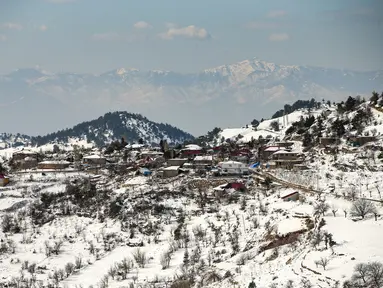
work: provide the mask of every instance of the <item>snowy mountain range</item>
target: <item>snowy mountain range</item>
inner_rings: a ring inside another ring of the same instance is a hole
[[[136,69],[118,69],[98,75],[67,73],[51,73],[38,68],[32,69],[19,69],[0,77],[0,105],[3,109],[0,115],[0,132],[19,132],[34,136],[74,125],[87,119],[95,118],[107,112],[124,110],[145,115],[156,121],[172,123],[196,135],[204,134],[209,128],[236,125],[248,122],[252,119],[265,117],[287,102],[315,98],[319,101],[323,99],[338,100],[343,99],[350,95],[367,95],[373,90],[383,90],[383,71],[360,72],[345,70],[303,66],[287,66],[270,63],[255,58],[228,65],[222,66],[192,74],[185,74],[169,71],[140,71]]]
[[[91,121],[81,123],[70,129],[63,130],[43,136],[33,137],[25,135],[5,133],[0,133],[0,148],[4,148],[12,146],[30,144],[33,146],[39,146],[51,143],[60,143],[64,144],[78,142],[88,142],[100,146],[104,145],[113,141],[119,140],[123,137],[129,143],[137,142],[141,139],[146,143],[158,143],[162,140],[166,140],[170,143],[182,143],[186,140],[195,139],[192,135],[168,124],[156,123],[139,114],[135,114],[124,112],[115,112],[113,113],[108,113],[103,116]]]

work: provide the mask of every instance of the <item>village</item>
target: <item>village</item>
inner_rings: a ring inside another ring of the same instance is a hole
[[[333,288],[352,275],[356,258],[361,264],[378,255],[383,248],[374,237],[362,240],[357,232],[361,229],[366,234],[376,233],[381,221],[382,183],[376,180],[383,176],[381,135],[346,135],[342,138],[324,134],[318,140],[318,145],[308,150],[303,135],[285,133],[289,127],[285,116],[273,120],[266,120],[257,127],[227,128],[218,134],[216,140],[206,143],[198,139],[181,144],[168,143],[162,139],[158,145],[140,140],[129,144],[123,138],[102,147],[95,147],[84,142],[76,144],[50,144],[36,148],[27,145],[0,150],[0,211],[2,218],[0,237],[3,241],[0,256],[0,283],[8,287],[17,287],[18,283],[24,283],[21,287],[33,287],[36,283],[42,287],[153,287],[157,288],[202,287],[247,287],[250,281],[261,283],[278,283],[283,287],[294,280],[298,288],[310,282]],[[298,122],[307,111],[297,111],[288,116]],[[270,129],[272,121],[280,121],[280,132]],[[364,248],[360,252],[353,250],[354,244]],[[361,204],[368,209],[360,212]],[[266,266],[268,273],[260,273]],[[353,239],[350,243],[343,239]]]
[[[260,180],[254,176],[254,171],[260,171],[264,169],[285,168],[294,170],[306,169],[304,156],[297,142],[279,142],[263,139],[254,142],[238,144],[228,141],[219,146],[211,147],[202,147],[196,144],[188,144],[183,147],[170,147],[164,140],[161,146],[156,147],[137,143],[129,144],[110,153],[107,147],[102,149],[94,148],[77,147],[69,151],[60,149],[56,146],[50,151],[45,153],[24,147],[15,148],[8,160],[9,172],[2,171],[0,186],[13,185],[17,175],[30,173],[43,175],[59,173],[81,173],[93,178],[105,174],[116,173],[126,178],[124,185],[135,182],[135,177],[142,176],[149,180],[167,181],[179,177],[195,177],[207,179],[228,179],[228,187],[239,187],[244,190],[249,180]]]

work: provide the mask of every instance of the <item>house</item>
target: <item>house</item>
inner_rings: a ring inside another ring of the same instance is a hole
[[[0,187],[6,186],[9,182],[9,178],[3,174],[0,174]]]
[[[133,143],[135,144],[129,144],[125,146],[125,148],[137,151],[141,151],[140,150],[146,146],[143,144]]]
[[[168,159],[167,162],[168,166],[181,166],[189,160],[186,158],[174,158],[172,159]]]
[[[204,150],[199,145],[193,144],[188,144],[190,145],[186,145],[185,148],[181,149],[181,154],[185,156],[199,155],[202,154],[202,150]]]
[[[295,201],[299,200],[299,192],[297,191],[293,191],[290,189],[282,193],[281,194],[280,196],[283,201]]]
[[[287,150],[283,147],[279,146],[274,145],[276,146],[263,146],[259,148],[258,153],[258,158],[261,160],[265,160],[269,159],[270,156],[274,153],[280,150]]]
[[[162,171],[162,177],[164,178],[168,178],[177,176],[179,173],[179,168],[181,167],[177,166],[168,166],[170,167],[163,168]]]
[[[12,166],[16,168],[23,169],[29,169],[33,168],[37,166],[39,156],[37,152],[32,151],[23,149],[23,150],[15,152],[12,155]]]
[[[24,169],[31,169],[36,167],[38,163],[38,162],[37,158],[31,157],[27,157],[22,160],[18,160],[14,162],[14,164],[17,168]]]
[[[101,166],[106,164],[106,158],[103,157],[95,154],[93,155],[83,157],[83,164],[87,165],[96,166]]]
[[[39,162],[37,166],[39,170],[40,169],[46,169],[57,170],[64,169],[68,168],[71,163],[67,161],[42,161],[44,162]]]
[[[294,142],[289,142],[285,141],[287,142],[275,142],[274,145],[280,147],[286,148],[287,149],[292,148],[292,147],[294,144]]]
[[[247,174],[249,173],[249,169],[248,165],[245,164],[240,162],[234,161],[228,161],[224,162],[217,163],[219,174],[224,175],[242,175]]]
[[[276,163],[276,167],[294,168],[292,167],[297,164],[302,164],[305,160],[301,157],[300,156],[301,154],[297,152],[283,150],[279,150],[271,155],[270,158]]]
[[[37,160],[38,158],[38,153],[33,151],[23,149],[23,150],[18,151],[13,153],[12,156],[12,160],[15,161],[21,161],[26,159],[24,158],[33,158]]]
[[[212,166],[213,162],[213,156],[211,155],[206,155],[204,156],[196,156],[193,161],[194,164],[197,168],[200,167],[208,166]]]

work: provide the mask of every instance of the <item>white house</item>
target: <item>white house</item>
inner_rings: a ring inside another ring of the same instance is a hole
[[[240,162],[234,161],[227,161],[225,162],[221,162],[217,164],[220,173],[223,175],[239,175],[248,174],[249,172],[249,167],[245,164]]]

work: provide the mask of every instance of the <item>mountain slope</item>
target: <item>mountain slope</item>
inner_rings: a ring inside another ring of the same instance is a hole
[[[26,134],[44,134],[59,127],[70,126],[110,111],[125,110],[150,116],[154,120],[162,122],[175,123],[194,134],[201,134],[216,126],[239,125],[255,118],[267,117],[284,103],[314,98],[318,100],[325,99],[338,100],[346,95],[364,95],[373,90],[383,90],[383,71],[361,72],[313,67],[279,65],[255,59],[250,59],[230,65],[226,65],[192,74],[184,74],[168,71],[141,71],[134,69],[119,69],[98,75],[66,73],[50,73],[37,69],[21,69],[6,75],[0,76],[0,105],[7,108],[0,114],[0,131],[19,131]]]
[[[124,137],[127,142],[136,142],[140,139],[147,143],[159,143],[161,139],[165,139],[170,143],[182,143],[186,140],[190,140],[194,138],[192,135],[168,124],[156,123],[139,114],[135,114],[121,111],[108,113],[95,120],[84,122],[77,125],[72,128],[63,130],[43,136],[32,137],[19,134],[15,135],[4,133],[0,135],[0,144],[2,141],[2,148],[9,146],[13,146],[18,143],[23,144],[30,143],[38,146],[50,143],[68,143],[72,140],[83,141],[87,141],[99,145],[104,145],[112,141],[119,140]]]

